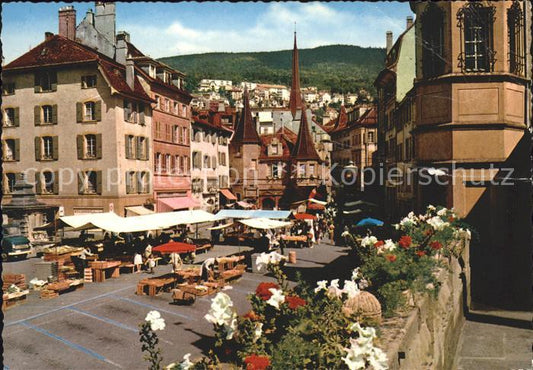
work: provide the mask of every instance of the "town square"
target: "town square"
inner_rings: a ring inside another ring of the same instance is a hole
[[[4,369],[416,369],[533,369],[533,351],[531,275],[532,164],[532,75],[531,2],[520,0],[497,1],[299,2],[128,2],[46,3],[12,2],[2,3],[2,357]]]

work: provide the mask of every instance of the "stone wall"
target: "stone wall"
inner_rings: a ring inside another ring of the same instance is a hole
[[[453,364],[457,344],[464,321],[463,310],[463,292],[462,269],[457,258],[452,258],[449,262],[449,270],[440,271],[441,286],[436,299],[428,296],[422,296],[415,298],[414,308],[408,315],[403,328],[393,342],[386,345],[390,369],[451,369]]]

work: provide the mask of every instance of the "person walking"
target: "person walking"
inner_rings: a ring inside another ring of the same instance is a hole
[[[133,261],[135,268],[135,273],[140,273],[141,271],[142,262],[142,258],[141,254],[137,251],[134,256],[134,261]]]
[[[202,263],[201,268],[201,279],[204,283],[208,281],[210,277],[214,277],[214,271],[215,263],[217,262],[217,258],[211,258],[208,258]]]
[[[172,267],[172,272],[175,274],[180,270],[183,264],[183,262],[179,254],[177,253],[171,253],[170,256],[170,260]]]
[[[147,259],[146,263],[148,268],[148,273],[153,274],[154,274],[155,262],[154,256],[151,253]]]
[[[334,236],[335,230],[335,226],[333,222],[331,222],[329,226],[329,236],[331,243],[334,243]]]

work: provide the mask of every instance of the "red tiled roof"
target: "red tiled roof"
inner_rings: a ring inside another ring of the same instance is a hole
[[[281,128],[274,134],[266,134],[260,136],[261,142],[261,147],[259,159],[264,161],[268,160],[277,161],[286,161],[290,159],[292,150],[297,139],[297,135],[292,131],[284,127],[283,132]],[[282,156],[268,156],[268,148],[275,137],[281,142],[282,146]]]
[[[309,131],[308,120],[307,122],[306,106],[304,104],[301,108],[302,110],[300,126],[296,143],[292,153],[293,158],[297,160],[315,160],[320,162],[321,160],[316,150],[314,142]]]
[[[200,125],[214,130],[221,131],[231,134],[233,131],[227,128],[220,124],[217,125],[206,120],[201,119],[198,117],[193,117],[193,124]]]
[[[327,127],[329,133],[336,133],[351,129],[359,125],[366,125],[364,126],[373,125],[377,125],[377,108],[373,107],[366,110],[356,121],[352,122],[347,122],[347,124],[341,127],[341,126],[337,127],[332,125]]]
[[[102,69],[104,76],[118,93],[130,97],[147,101],[153,100],[147,95],[137,79],[135,81],[133,90],[127,85],[125,77],[125,67],[104,55],[87,46],[59,35],[54,35],[4,67],[2,71],[6,72],[43,67],[56,67],[81,63],[85,63],[96,62]]]
[[[253,121],[249,104],[249,97],[248,90],[245,88],[243,100],[243,104],[244,106],[241,112],[240,117],[235,129],[235,134],[231,144],[238,144],[236,145],[245,144],[260,144],[261,142],[254,123]]]

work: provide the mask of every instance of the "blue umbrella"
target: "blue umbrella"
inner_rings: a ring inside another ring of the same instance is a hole
[[[357,223],[356,226],[360,227],[369,226],[381,226],[385,223],[384,222],[377,219],[371,218],[364,218]]]

